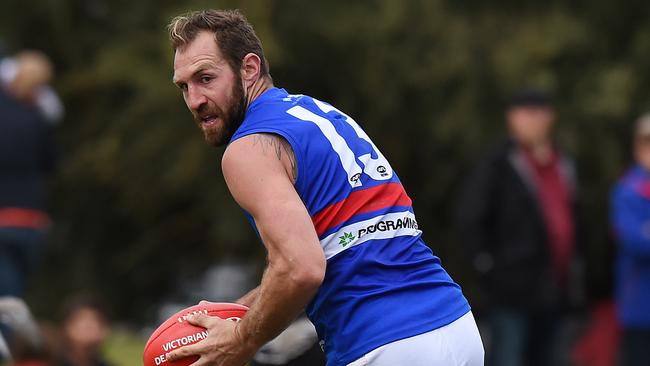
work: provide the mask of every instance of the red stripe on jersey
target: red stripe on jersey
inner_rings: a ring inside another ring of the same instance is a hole
[[[333,204],[325,208],[313,216],[312,220],[319,236],[329,229],[346,221],[355,215],[374,211],[393,206],[411,206],[412,202],[406,193],[403,187],[400,183],[387,183],[366,189],[354,191],[345,199],[339,202]]]

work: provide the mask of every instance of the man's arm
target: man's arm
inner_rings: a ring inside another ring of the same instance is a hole
[[[323,281],[326,264],[325,258],[309,214],[293,185],[295,178],[296,164],[285,140],[275,135],[257,134],[244,137],[232,143],[224,154],[222,165],[225,180],[233,196],[240,206],[252,215],[268,254],[268,263],[260,285],[253,293],[244,297],[244,301],[251,300],[249,312],[237,325],[227,324],[216,319],[198,316],[196,323],[207,328],[210,336],[202,342],[182,348],[169,355],[171,360],[196,354],[201,356],[201,364],[230,365],[241,365],[251,357],[257,349],[280,333],[298,316],[317,291]]]
[[[234,142],[225,154],[222,165],[226,182],[235,200],[252,215],[268,253],[268,264],[263,276],[255,301],[247,315],[238,326],[239,334],[246,343],[257,348],[278,335],[300,313],[316,292],[323,280],[325,269],[325,258],[309,214],[293,185],[295,177],[295,161],[286,141],[275,135],[251,135]]]
[[[612,195],[611,204],[612,210],[611,219],[614,232],[618,239],[619,244],[624,252],[640,259],[650,259],[650,219],[647,214],[639,196],[631,191],[626,187],[618,187]]]
[[[234,301],[238,304],[244,305],[250,308],[255,301],[256,300],[259,293],[259,286],[258,286],[241,297],[238,300]]]

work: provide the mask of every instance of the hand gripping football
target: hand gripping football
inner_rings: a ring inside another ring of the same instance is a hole
[[[187,366],[196,361],[199,357],[189,357],[173,362],[167,361],[165,354],[181,347],[199,342],[207,337],[207,330],[201,327],[195,326],[186,321],[189,315],[204,314],[217,317],[228,320],[238,321],[244,316],[248,309],[246,306],[233,303],[205,303],[192,306],[180,311],[172,316],[159,326],[153,333],[145,345],[143,356],[144,366]]]

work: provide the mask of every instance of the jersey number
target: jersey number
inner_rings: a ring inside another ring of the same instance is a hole
[[[366,174],[371,178],[375,180],[389,180],[393,175],[393,171],[389,163],[366,134],[353,119],[334,107],[314,99],[315,104],[325,113],[335,111],[345,117],[346,122],[354,129],[358,137],[364,140],[370,144],[377,157],[373,158],[371,153],[365,154],[358,156],[352,151],[345,140],[336,130],[334,126],[329,120],[318,115],[308,110],[301,106],[295,106],[288,110],[287,113],[301,120],[311,122],[317,125],[320,130],[330,143],[333,149],[339,157],[342,167],[346,171],[348,178],[348,183],[353,187],[358,187],[362,185],[360,178],[362,172]],[[359,166],[358,161],[364,165],[363,169]]]

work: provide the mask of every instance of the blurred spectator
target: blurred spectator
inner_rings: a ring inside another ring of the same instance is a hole
[[[48,83],[52,76],[52,67],[48,58],[43,54],[33,51],[25,51],[15,57],[15,69],[11,83],[0,84],[0,145],[0,296],[23,296],[26,276],[32,270],[42,246],[49,223],[48,215],[44,212],[45,200],[44,180],[53,170],[55,160],[51,127],[45,121],[36,103],[36,97],[40,88]]]
[[[575,214],[576,183],[574,167],[570,158],[552,141],[551,130],[555,120],[555,112],[550,96],[540,90],[524,89],[515,94],[508,105],[506,116],[509,138],[497,145],[486,153],[465,182],[456,211],[457,230],[478,277],[479,293],[483,298],[485,316],[490,329],[491,346],[486,352],[489,366],[544,365],[554,364],[555,345],[553,341],[572,296],[577,294],[575,277],[576,241],[578,230]]]
[[[71,301],[66,307],[62,326],[63,338],[63,343],[59,358],[58,366],[106,366],[109,364],[102,358],[101,350],[104,343],[110,333],[110,324],[108,316],[104,309],[101,301],[91,297],[79,297]]]
[[[43,336],[27,305],[20,299],[12,297],[0,297],[0,365],[4,361],[12,361],[14,366],[23,365],[48,365],[45,363],[47,352]]]
[[[39,80],[30,73],[35,72],[37,77],[44,69],[38,65],[33,61],[45,56],[35,51],[24,51],[14,56],[0,57],[0,84],[5,88],[15,91],[18,95],[23,94],[24,88],[29,88],[27,99],[36,107],[48,122],[55,124],[62,120],[64,113],[64,108],[62,103],[55,91],[45,82],[38,85],[32,85],[24,79],[28,77],[32,80]],[[43,62],[49,64],[49,60],[44,59]],[[49,68],[51,73],[51,65]]]
[[[621,366],[648,365],[650,361],[650,276],[650,113],[637,120],[634,135],[634,156],[636,163],[619,181],[613,190],[611,198],[611,222],[618,244],[618,253],[616,273],[616,296],[618,319],[623,328],[621,351]]]

